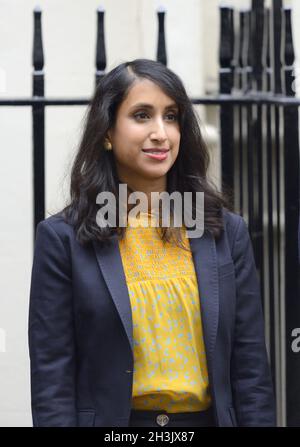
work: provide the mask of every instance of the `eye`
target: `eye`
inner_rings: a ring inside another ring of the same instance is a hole
[[[167,116],[172,118],[171,121],[176,121],[178,117],[178,115],[174,114],[168,114]]]
[[[140,119],[144,119],[145,115],[149,115],[147,113],[143,112],[138,112],[140,113],[136,113],[134,116],[135,118]]]
[[[146,113],[146,112],[139,112],[134,115],[134,117],[140,120],[147,119],[145,118],[150,116]],[[170,113],[172,114],[168,114],[165,116],[169,118],[167,119],[171,121],[176,121],[178,119],[178,115],[176,114]]]

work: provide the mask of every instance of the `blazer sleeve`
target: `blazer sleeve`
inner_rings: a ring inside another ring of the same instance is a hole
[[[235,330],[231,362],[231,376],[234,404],[239,426],[276,426],[275,403],[273,387],[265,343],[264,322],[259,284],[252,246],[247,227],[244,221],[240,216],[233,244],[232,254],[235,266],[236,286],[236,307]]]
[[[74,329],[72,302],[72,283],[70,262],[64,244],[52,226],[45,220],[38,224],[37,229],[31,279],[28,332],[31,375],[31,401],[33,426],[58,427],[76,426],[75,381],[75,352]]]

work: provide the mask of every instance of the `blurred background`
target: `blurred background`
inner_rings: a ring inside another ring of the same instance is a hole
[[[235,211],[243,215],[250,228],[260,279],[266,326],[266,337],[277,400],[278,425],[300,425],[300,354],[291,348],[293,340],[292,331],[300,327],[299,276],[297,253],[297,230],[299,210],[299,101],[300,0],[233,0],[229,1],[207,0],[101,0],[42,0],[37,4],[36,0],[0,0],[0,190],[1,194],[0,265],[0,426],[31,426],[29,361],[27,331],[30,280],[36,224],[45,217],[60,210],[68,198],[69,177],[72,161],[79,142],[86,105],[100,76],[122,62],[139,58],[159,59],[179,75],[194,103],[212,159],[210,173],[212,181],[221,189],[227,184],[233,189],[232,200]],[[51,103],[34,101],[33,97],[57,100]]]

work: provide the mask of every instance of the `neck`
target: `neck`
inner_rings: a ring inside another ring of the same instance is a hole
[[[152,206],[151,199],[151,193],[153,192],[162,193],[160,192],[165,192],[167,188],[167,184],[166,177],[162,178],[147,182],[143,181],[144,182],[132,180],[128,181],[121,180],[121,183],[126,183],[127,185],[127,190],[128,196],[133,192],[138,191],[143,192],[147,197],[148,211],[150,214]]]

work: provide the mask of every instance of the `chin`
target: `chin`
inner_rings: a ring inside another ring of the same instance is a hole
[[[159,170],[158,168],[157,170],[153,169],[150,173],[149,171],[143,173],[143,176],[145,179],[154,180],[158,179],[162,177],[166,176],[169,170],[170,169]]]

